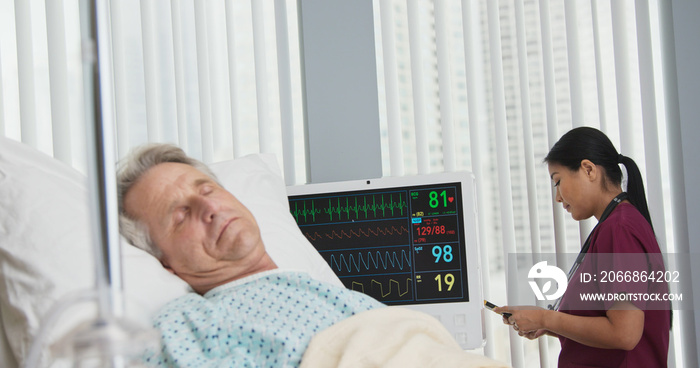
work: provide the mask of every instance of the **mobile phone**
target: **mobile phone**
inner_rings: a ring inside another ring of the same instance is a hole
[[[484,304],[485,308],[495,312],[494,309],[495,308],[498,306],[486,300],[484,300]],[[501,314],[504,318],[508,318],[513,314],[506,312],[502,313],[498,313]]]

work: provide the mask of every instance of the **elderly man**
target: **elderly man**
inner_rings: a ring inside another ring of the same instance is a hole
[[[161,350],[148,352],[145,359],[149,364],[172,366],[298,366],[309,342],[316,333],[357,313],[384,305],[363,294],[314,280],[308,274],[279,270],[266,251],[256,220],[248,209],[233,195],[221,186],[205,165],[189,157],[180,149],[171,145],[158,144],[146,146],[134,152],[119,169],[118,178],[121,233],[132,244],[151,253],[168,270],[188,283],[195,292],[176,299],[164,307],[155,320],[155,326],[161,331],[162,345]]]

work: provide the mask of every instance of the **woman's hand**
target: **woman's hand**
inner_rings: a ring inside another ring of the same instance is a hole
[[[503,322],[512,326],[522,336],[529,338],[536,338],[544,334],[538,330],[545,330],[547,334],[569,338],[582,344],[597,348],[631,350],[637,345],[643,333],[645,316],[643,311],[637,308],[629,302],[618,301],[604,315],[599,317],[579,316],[548,310],[534,306],[504,306],[493,309],[500,314],[509,313],[508,317],[503,317]]]
[[[535,331],[526,332],[518,331],[519,336],[521,336],[527,338],[531,340],[534,340],[538,338],[543,335],[547,335],[555,337],[557,337],[556,335],[547,330],[543,329],[533,330]]]
[[[534,339],[538,338],[544,334],[555,335],[545,329],[544,324],[545,314],[549,311],[543,308],[535,306],[504,306],[493,309],[498,313],[507,313],[511,315],[503,317],[503,322],[512,326],[517,331],[519,335],[530,339]]]

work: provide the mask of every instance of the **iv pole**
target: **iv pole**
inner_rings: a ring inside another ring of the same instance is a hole
[[[61,353],[72,359],[75,367],[125,367],[134,364],[130,359],[137,358],[146,346],[157,342],[157,336],[152,329],[142,327],[124,318],[125,310],[124,306],[118,224],[115,145],[110,33],[109,0],[80,0],[80,6],[83,70],[83,81],[85,101],[85,118],[87,129],[87,146],[89,161],[89,182],[96,275],[96,295],[98,310],[96,319],[79,326],[61,341],[58,348]]]
[[[82,0],[80,9],[81,13],[81,27],[83,54],[83,77],[85,101],[85,116],[88,133],[89,178],[92,213],[93,240],[95,245],[96,277],[96,285],[98,292],[99,317],[107,319],[121,316],[123,309],[123,303],[120,299],[122,284],[117,211],[116,187],[114,135],[113,130],[112,88],[111,77],[112,73],[109,37],[109,17],[107,11],[107,0]]]

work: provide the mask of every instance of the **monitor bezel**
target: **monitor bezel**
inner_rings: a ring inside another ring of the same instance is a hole
[[[460,183],[462,196],[463,230],[465,245],[467,284],[469,296],[469,301],[465,301],[413,304],[406,304],[401,306],[424,312],[433,316],[440,320],[451,333],[456,337],[459,344],[465,349],[472,349],[482,347],[484,342],[483,329],[483,300],[478,229],[478,219],[475,182],[473,174],[465,171],[451,172],[355,180],[295,185],[287,187],[287,197],[329,193],[387,189],[399,187],[405,187],[454,183]]]

